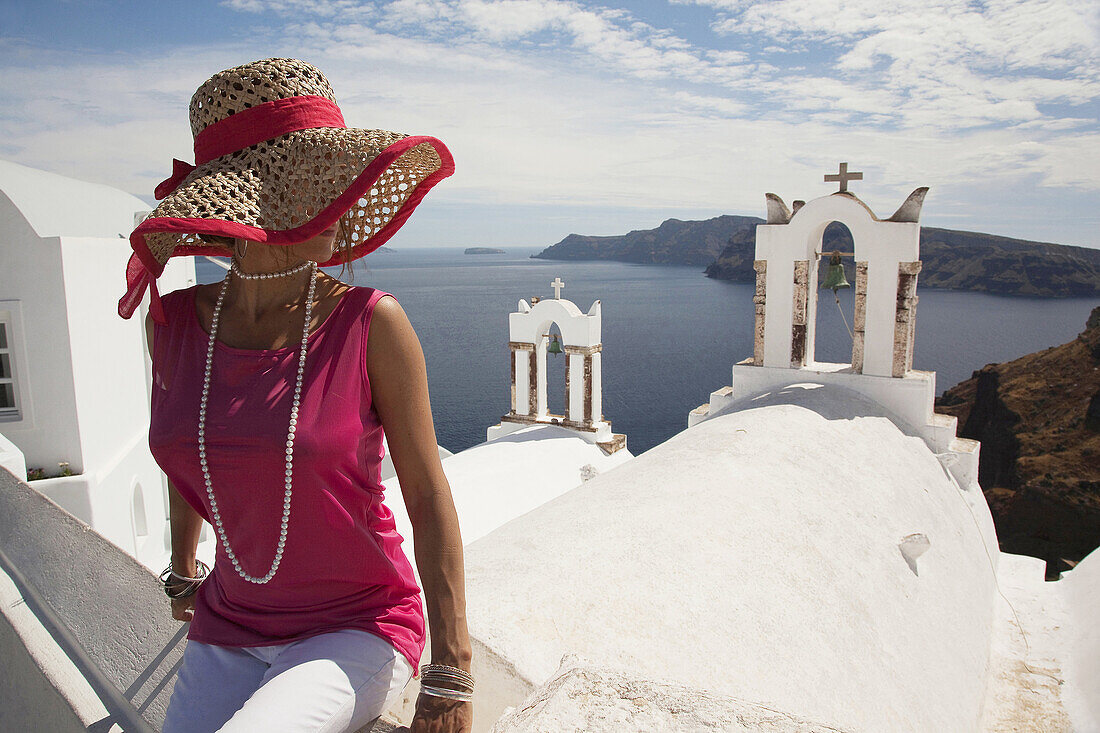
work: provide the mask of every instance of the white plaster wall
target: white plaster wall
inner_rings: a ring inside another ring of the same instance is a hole
[[[514,353],[516,380],[516,413],[520,415],[528,415],[531,410],[529,395],[531,377],[530,370],[530,352],[523,350],[518,350]]]
[[[711,731],[731,733],[841,733],[837,729],[793,716],[781,711],[700,689],[645,678],[591,664],[576,655],[567,655],[555,677],[528,696],[520,706],[502,717],[491,729],[491,733],[563,733],[569,731],[588,733],[605,733]]]
[[[1075,628],[1066,612],[1062,582],[1045,582],[1045,561],[1031,557],[1000,553],[997,562],[998,591],[990,664],[981,733],[1002,733],[1021,731],[1095,731],[1095,726],[1073,726],[1061,701],[1073,688],[1073,679],[1063,661],[1068,650],[1062,649],[1059,643],[1066,630]]]
[[[82,475],[41,480],[32,483],[35,489],[92,528],[101,536],[154,572],[159,572],[167,563],[170,548],[166,531],[168,518],[162,492],[163,475],[150,456],[144,434],[141,438],[110,471],[101,476]],[[145,534],[139,534],[135,525],[135,484],[139,484],[145,515]]]
[[[1100,731],[1100,628],[1096,621],[1097,610],[1100,606],[1100,551],[1094,551],[1058,582],[1062,590],[1069,623],[1063,632],[1064,643],[1066,683],[1063,694],[1065,705],[1076,731]]]
[[[148,308],[148,295],[138,313],[128,321],[117,317],[117,292],[105,287],[94,308],[78,309],[72,297],[85,278],[113,280],[123,271],[131,250],[125,239],[63,239],[66,282],[78,285],[65,287],[72,302],[69,309],[74,363],[81,365],[75,371],[81,435],[98,435],[97,446],[86,441],[85,453],[96,487],[92,503],[94,528],[156,573],[166,565],[170,548],[166,531],[168,516],[166,480],[148,449],[149,400],[151,379],[144,321]],[[164,293],[196,284],[193,257],[172,260],[157,283]],[[145,516],[144,534],[135,524],[135,500],[143,503]],[[109,366],[110,380],[104,389],[102,363]]]
[[[137,197],[106,185],[91,183],[0,160],[0,189],[14,204],[39,237],[82,236],[117,238],[128,236],[134,227],[133,213],[150,207]]]
[[[603,420],[602,405],[602,353],[598,352],[592,355],[592,361],[591,365],[592,375],[592,418],[595,423]]]
[[[854,373],[849,365],[820,363],[800,368],[782,368],[755,366],[749,359],[733,366],[732,386],[712,392],[710,403],[688,413],[688,427],[717,415],[743,407],[743,403],[779,393],[795,385],[816,384],[833,386],[851,390],[878,403],[904,433],[921,437],[964,488],[977,484],[980,446],[976,441],[956,439],[957,417],[934,414],[935,386],[935,372],[910,370],[902,378],[884,377]]]
[[[445,459],[443,467],[451,488],[464,545],[474,542],[516,517],[523,515],[581,484],[587,476],[596,476],[631,460],[631,454],[624,449],[608,456],[573,430],[551,425],[535,425],[470,448]],[[513,705],[531,692],[532,684],[516,672],[512,661],[501,657],[477,639],[472,639],[474,654],[473,674],[480,680],[474,704],[475,731],[486,731],[509,704]],[[383,482],[386,488],[385,502],[394,515],[397,528],[404,540],[403,549],[415,567],[415,546],[412,530],[396,476]],[[415,680],[407,689],[395,715],[406,724],[411,720],[419,685]],[[430,661],[431,648],[429,643],[425,649],[424,663]]]
[[[537,418],[545,419],[549,416],[548,387],[548,370],[547,357],[548,341],[540,338],[535,341],[536,366],[535,383],[535,388],[536,403],[534,413]]]
[[[509,337],[511,341],[535,342],[537,336],[545,332],[551,323],[556,323],[559,327],[565,344],[586,346],[600,343],[601,335],[599,301],[594,303],[589,315],[583,313],[570,300],[549,298],[539,301],[526,312],[522,310],[525,303],[521,301],[521,311],[509,313]]]
[[[861,398],[846,391],[817,390],[812,399],[731,414],[703,423],[499,528],[466,548],[468,616],[473,636],[534,686],[549,678],[568,651],[646,678],[665,679],[733,696],[844,729],[884,731],[972,731],[977,728],[983,699],[993,611],[994,575],[966,501],[921,440],[903,435],[887,417],[824,418],[830,409],[847,410]],[[932,545],[912,570],[898,548],[903,536],[925,533]]]
[[[165,480],[148,449],[149,389],[148,363],[143,318],[119,319],[116,303],[122,288],[104,287],[104,283],[121,282],[131,250],[127,240],[65,237],[61,242],[65,298],[76,401],[76,420],[81,438],[86,498],[66,486],[67,491],[53,493],[54,498],[109,540],[153,570],[164,564],[167,550],[164,528],[166,523]],[[166,291],[195,283],[193,259],[176,263],[165,275]],[[135,493],[144,512],[144,533],[135,524]]]
[[[26,479],[26,464],[22,453],[17,446],[0,433],[0,468],[5,469],[17,477],[22,479]]]
[[[29,464],[55,474],[59,461],[66,461],[77,476],[35,484],[112,541],[153,569],[166,557],[164,526],[167,522],[166,483],[147,448],[149,381],[143,313],[127,321],[117,316],[117,301],[124,289],[124,272],[132,248],[120,235],[132,229],[135,211],[147,207],[139,200],[122,192],[0,162],[0,247],[5,265],[0,274],[0,309],[12,314],[22,419],[0,423],[0,428],[22,450]],[[160,281],[163,293],[195,283],[193,259],[188,258],[170,263]],[[139,537],[134,524],[134,485],[140,485],[146,532]],[[65,194],[77,209],[93,204],[98,214],[78,221],[58,196]],[[73,232],[99,234],[95,237],[73,236]],[[63,235],[39,238],[40,233]]]
[[[67,308],[78,421],[82,442],[85,467],[100,480],[128,453],[134,440],[147,433],[148,411],[145,371],[143,324],[137,317],[125,320],[117,316],[117,302],[123,288],[126,263],[132,251],[127,240],[64,237],[61,242],[65,301]]]
[[[0,308],[13,314],[13,343],[17,351],[16,367],[20,393],[21,413],[19,419],[0,421],[4,434],[23,451],[28,466],[56,472],[59,461],[68,462],[75,473],[83,471],[83,459],[76,415],[76,397],[71,366],[70,338],[63,282],[60,240],[54,238],[39,240],[4,195],[0,193],[0,255],[5,265],[0,270]]]
[[[902,429],[911,428],[917,435],[932,420],[935,392],[935,372],[913,371],[901,378],[884,377],[852,373],[849,365],[820,363],[799,369],[760,367],[747,363],[734,365],[732,374],[733,400],[739,400],[773,392],[799,382],[813,382],[841,387],[854,391],[880,404],[906,424]],[[933,434],[927,433],[930,441]]]
[[[567,354],[567,367],[569,375],[569,390],[568,399],[569,413],[572,420],[577,421],[583,421],[585,412],[584,407],[584,356],[579,354]],[[594,419],[599,415],[593,415]]]

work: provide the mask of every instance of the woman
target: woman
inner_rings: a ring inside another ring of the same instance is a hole
[[[169,479],[172,563],[162,576],[175,619],[192,622],[184,658],[165,720],[165,733],[209,731],[355,731],[379,717],[416,673],[426,639],[419,589],[384,499],[380,476],[384,431],[413,529],[417,568],[423,585],[432,645],[411,730],[458,733],[470,730],[473,682],[466,624],[461,539],[451,496],[437,453],[422,352],[408,319],[394,298],[375,289],[350,287],[318,271],[318,265],[347,263],[376,249],[400,227],[430,187],[454,171],[450,154],[438,139],[346,128],[328,82],[317,69],[296,59],[269,59],[219,72],[198,89],[190,106],[197,167],[176,160],[174,174],[155,191],[162,202],[131,236],[133,251],[119,314],[130,317],[149,286],[153,292],[147,326],[154,370],[150,447]],[[171,256],[201,254],[230,255],[233,266],[223,282],[157,296],[155,280]],[[209,574],[195,556],[203,518],[215,528],[216,562]]]

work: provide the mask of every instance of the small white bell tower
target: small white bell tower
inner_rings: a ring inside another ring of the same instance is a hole
[[[584,314],[573,302],[559,297],[564,284],[559,277],[550,284],[555,290],[554,298],[520,300],[516,312],[509,314],[509,346],[511,354],[511,403],[509,411],[498,425],[488,428],[486,439],[490,441],[534,424],[552,424],[573,430],[589,442],[598,444],[609,454],[626,447],[626,436],[612,433],[610,422],[604,419],[602,409],[601,366],[602,338],[601,333],[602,311],[599,299]],[[561,334],[561,348],[567,359],[566,376],[565,415],[554,415],[549,412],[547,398],[547,355],[550,342],[549,332],[555,323]]]

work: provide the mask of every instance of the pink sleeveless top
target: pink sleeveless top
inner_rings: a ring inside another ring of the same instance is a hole
[[[417,668],[425,642],[425,625],[419,588],[384,496],[380,475],[383,429],[374,407],[364,358],[373,308],[386,293],[369,288],[351,288],[324,322],[309,337],[294,449],[293,492],[284,554],[274,579],[261,586],[241,579],[218,541],[215,568],[198,593],[189,639],[228,647],[281,644],[338,629],[359,629],[385,638]],[[269,571],[279,538],[285,485],[285,444],[300,346],[268,350],[237,349],[218,342],[215,349],[207,407],[205,435],[209,470],[219,510],[231,546],[246,573],[261,577]],[[197,422],[208,336],[197,319],[194,288],[166,294],[163,303],[168,324],[154,327],[153,386],[149,445],[156,460],[185,500],[208,521],[211,515],[197,453]]]

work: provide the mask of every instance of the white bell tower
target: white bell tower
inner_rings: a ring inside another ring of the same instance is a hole
[[[509,344],[511,355],[511,406],[501,423],[488,429],[486,439],[490,441],[534,424],[552,424],[573,430],[589,442],[598,444],[609,454],[627,446],[625,435],[611,433],[611,422],[604,419],[602,411],[601,364],[602,341],[601,336],[602,309],[598,299],[585,314],[572,302],[560,297],[564,284],[559,277],[550,284],[555,291],[554,298],[520,300],[516,312],[509,314]],[[560,346],[567,359],[566,376],[565,415],[556,415],[549,413],[547,397],[547,355],[550,342],[549,332],[554,323],[559,327],[562,341]]]
[[[862,180],[862,173],[849,172],[843,162],[839,173],[826,176],[824,180],[840,182],[840,191],[807,202],[795,201],[792,210],[775,194],[766,194],[767,221],[756,228],[753,356],[733,366],[732,385],[713,392],[710,401],[689,413],[688,427],[704,420],[736,400],[805,382],[840,386],[873,399],[895,415],[938,454],[954,453],[951,470],[965,487],[977,474],[977,443],[956,438],[956,417],[934,414],[935,372],[912,370],[917,298],[916,289],[921,263],[919,258],[920,212],[928,188],[916,188],[889,219],[881,220],[846,186],[850,180]],[[818,362],[815,358],[815,325],[818,300],[818,268],[822,255],[822,236],[831,222],[842,222],[852,234],[856,267],[851,362],[844,364]]]

